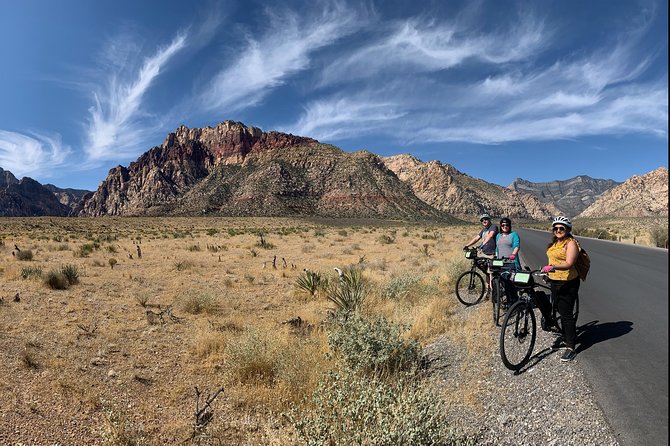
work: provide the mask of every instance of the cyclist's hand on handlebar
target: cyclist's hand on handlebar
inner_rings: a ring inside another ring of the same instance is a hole
[[[467,246],[467,245],[463,247],[463,251],[468,251],[470,249],[469,246]]]
[[[515,260],[516,256],[514,254],[510,254],[508,258],[510,259],[508,260]]]
[[[551,265],[549,265],[542,267],[541,270],[543,273],[547,273],[552,272],[556,269]]]

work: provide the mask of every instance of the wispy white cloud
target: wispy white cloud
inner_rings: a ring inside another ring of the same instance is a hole
[[[525,15],[513,32],[498,34],[471,34],[460,28],[434,24],[422,27],[412,18],[396,29],[389,38],[378,40],[336,60],[323,70],[321,87],[327,84],[339,85],[337,93],[315,99],[304,107],[304,112],[295,123],[285,127],[294,132],[334,141],[369,134],[384,135],[401,143],[460,142],[495,144],[506,142],[579,138],[583,136],[643,133],[667,136],[667,72],[663,80],[642,81],[656,55],[640,52],[640,39],[645,33],[647,22],[638,23],[639,27],[605,44],[569,53],[553,51],[555,32],[547,32],[543,21]],[[455,78],[449,75],[459,64],[465,66]],[[474,60],[477,69],[467,69]],[[560,59],[552,58],[551,54],[561,54]]]
[[[380,75],[396,74],[405,75],[413,73],[432,72],[453,68],[471,59],[490,63],[499,64],[527,59],[542,50],[551,34],[542,21],[527,16],[515,23],[511,29],[496,33],[484,34],[469,30],[467,24],[457,20],[453,22],[444,22],[428,21],[424,18],[412,18],[393,24],[387,32],[380,32],[377,39],[356,49],[340,59],[331,62],[322,74],[320,84],[324,85],[350,82],[355,79],[364,79]]]
[[[107,49],[107,58],[110,62],[108,69],[113,68],[108,74],[106,85],[97,89],[93,94],[94,105],[89,108],[90,115],[87,130],[87,143],[84,149],[90,163],[122,158],[137,154],[139,144],[144,141],[148,132],[152,131],[150,123],[145,121],[149,115],[142,108],[146,94],[164,68],[175,55],[187,45],[187,35],[179,33],[167,46],[161,48],[153,55],[145,59],[139,68],[132,69],[132,58],[137,54],[137,49],[125,39],[113,42]],[[130,61],[131,68],[127,68]]]
[[[352,10],[337,2],[325,7],[317,1],[318,12],[310,11],[268,10],[268,26],[260,36],[248,36],[243,47],[239,49],[233,57],[225,59],[225,65],[204,88],[201,95],[202,106],[208,110],[219,111],[227,113],[256,105],[271,91],[286,82],[288,78],[309,68],[312,62],[311,57],[312,53],[359,29],[363,19]]]
[[[308,135],[320,140],[346,139],[352,136],[361,136],[369,132],[379,132],[380,128],[386,126],[405,115],[405,112],[399,110],[397,105],[376,95],[362,95],[358,97],[332,97],[325,100],[315,101],[307,106],[305,112],[299,121],[285,131],[301,135]]]
[[[67,157],[72,153],[72,149],[62,143],[60,135],[47,135],[34,132],[29,135],[10,131],[0,130],[0,167],[11,172],[18,177],[34,175],[49,176],[49,171],[64,165]]]

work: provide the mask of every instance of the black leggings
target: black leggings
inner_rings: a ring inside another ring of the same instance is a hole
[[[576,278],[568,281],[551,281],[551,290],[553,302],[557,305],[558,311],[560,315],[565,339],[565,343],[568,348],[575,349],[576,337],[576,319],[574,313],[575,303],[578,297],[578,292],[580,284],[580,279]]]

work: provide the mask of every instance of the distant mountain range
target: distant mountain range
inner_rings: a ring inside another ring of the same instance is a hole
[[[275,132],[268,132],[233,121],[226,121],[214,127],[198,128],[179,127],[167,136],[162,145],[151,148],[127,167],[119,166],[112,169],[96,191],[62,189],[49,184],[44,186],[27,177],[19,181],[10,172],[0,169],[0,216],[106,216],[212,215],[229,216],[314,216],[330,218],[365,218],[443,221],[476,220],[481,213],[524,219],[545,220],[556,214],[566,214],[572,217],[606,213],[612,216],[633,215],[668,215],[668,174],[665,168],[623,182],[579,176],[568,180],[538,183],[518,179],[506,188],[472,177],[438,161],[423,162],[410,155],[384,157],[365,151],[350,153],[310,138]],[[616,207],[612,206],[613,200],[626,204]],[[601,203],[605,198],[609,207]]]
[[[535,195],[542,203],[550,203],[557,207],[563,215],[574,217],[578,215],[588,207],[598,200],[604,192],[620,184],[618,182],[608,179],[595,179],[585,175],[581,175],[564,181],[559,180],[548,182],[535,183],[518,178],[507,187],[515,191]]]
[[[83,191],[71,189],[61,189],[51,185],[44,186],[31,178],[25,177],[19,180],[10,172],[0,168],[0,216],[69,216],[76,205],[88,191]]]

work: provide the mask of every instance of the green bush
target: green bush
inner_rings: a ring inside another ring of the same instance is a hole
[[[21,269],[21,271],[20,275],[22,279],[28,279],[32,277],[35,277],[40,278],[42,275],[42,269],[39,267],[25,267]]]
[[[72,285],[79,283],[79,272],[77,266],[69,264],[61,267],[61,272],[66,278],[69,284]]]
[[[74,253],[75,257],[88,257],[95,249],[95,245],[93,244],[84,244],[78,248],[80,249]]]
[[[420,276],[412,275],[404,275],[393,278],[384,288],[382,292],[382,296],[388,299],[401,299],[406,297],[411,291],[420,282],[421,278]]]
[[[651,230],[650,233],[651,242],[657,247],[668,248],[668,228],[660,226]]]
[[[381,376],[414,369],[419,363],[421,352],[420,346],[416,341],[403,339],[402,334],[408,328],[390,322],[382,316],[378,316],[374,319],[368,320],[358,313],[347,315],[342,315],[336,319],[335,323],[328,335],[328,342],[331,350],[335,357],[343,361],[346,366],[354,370],[373,375]]]
[[[334,446],[367,445],[389,446],[402,445],[453,445],[462,444],[451,434],[446,417],[447,409],[438,392],[410,378],[403,378],[391,383],[379,379],[366,377],[349,372],[331,372],[323,377],[312,396],[311,403],[302,409],[294,409],[288,417],[301,439],[310,445],[329,445]]]

